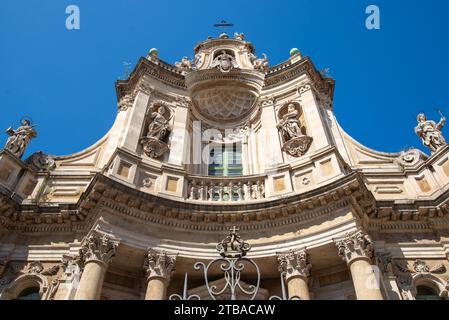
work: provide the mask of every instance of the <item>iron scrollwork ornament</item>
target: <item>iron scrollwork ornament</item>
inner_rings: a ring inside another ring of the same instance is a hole
[[[179,300],[183,301],[194,300],[201,300],[199,296],[195,294],[196,295],[188,295],[188,275],[186,272],[184,280],[184,284],[182,296],[178,294],[173,294],[169,296],[169,300]]]
[[[230,300],[237,300],[237,294],[245,296],[251,300],[255,299],[259,291],[260,281],[260,270],[256,263],[252,260],[245,257],[252,247],[249,244],[242,240],[237,233],[238,229],[234,226],[230,231],[229,235],[219,243],[217,245],[217,249],[221,257],[213,260],[207,264],[198,261],[194,266],[195,270],[203,269],[205,282],[209,295],[213,300],[217,300],[217,297],[230,293]],[[215,266],[219,266],[220,271],[224,274],[225,283],[223,287],[219,288],[215,285],[209,285],[208,275],[210,271]],[[241,276],[247,266],[255,268],[257,276],[256,283],[244,286],[241,282]]]

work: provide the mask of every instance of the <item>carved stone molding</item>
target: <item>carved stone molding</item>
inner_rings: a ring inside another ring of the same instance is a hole
[[[154,278],[160,278],[164,280],[168,283],[171,277],[175,270],[176,266],[176,261],[177,255],[168,254],[164,251],[160,251],[152,249],[149,249],[145,258],[144,263],[144,269],[145,275],[148,281]]]
[[[135,98],[137,94],[136,92],[132,92],[132,93],[127,94],[120,99],[117,105],[119,111],[125,111],[129,108],[131,108],[134,102]]]
[[[408,167],[413,166],[423,159],[424,156],[422,154],[419,150],[415,149],[410,149],[412,150],[403,151],[400,155],[397,160],[400,165],[404,167]]]
[[[169,151],[169,146],[164,142],[152,137],[143,137],[140,142],[141,142],[144,152],[148,157],[155,159],[157,159],[164,155],[165,153]]]
[[[436,274],[445,273],[446,271],[446,267],[441,263],[439,263],[432,265],[427,264],[425,261],[418,259],[413,262],[413,268],[409,268],[408,265],[405,265],[401,263],[396,263],[395,266],[400,273],[407,274],[423,274],[427,273]]]
[[[297,137],[284,143],[282,147],[282,150],[286,152],[290,155],[294,157],[300,157],[306,154],[309,149],[311,144],[313,140],[311,137],[304,135]]]
[[[144,81],[140,81],[137,86],[136,91],[140,91],[149,96],[153,93],[154,89],[151,85]],[[137,92],[134,92],[134,94],[137,94]]]
[[[299,277],[303,278],[307,280],[311,275],[311,270],[312,266],[309,262],[309,257],[306,250],[294,251],[293,250],[287,253],[280,253],[277,258],[278,260],[279,271],[282,273],[285,273],[286,279],[287,280],[294,277]]]
[[[96,234],[98,233],[93,233],[86,238],[83,242],[81,247],[79,251],[79,260],[82,266],[91,261],[95,261],[103,263],[107,265],[114,256],[115,256],[118,244],[118,241],[112,239],[106,235]]]
[[[56,163],[53,157],[46,154],[41,151],[39,151],[30,156],[25,162],[33,169],[40,172],[49,172],[55,169],[56,167]]]
[[[390,276],[394,276],[393,264],[392,260],[392,256],[390,252],[376,252],[375,255],[376,262],[379,267],[384,274]]]
[[[335,241],[338,250],[338,254],[348,265],[352,262],[357,259],[366,259],[371,261],[374,251],[373,243],[370,237],[366,234],[361,231],[359,231],[353,234],[348,234],[345,238]]]

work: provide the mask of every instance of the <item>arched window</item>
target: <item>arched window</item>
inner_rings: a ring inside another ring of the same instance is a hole
[[[434,289],[428,286],[419,285],[421,286],[417,286],[417,293],[415,299],[418,300],[443,300],[439,295],[437,291]]]
[[[39,287],[28,287],[21,291],[17,296],[16,300],[41,300],[40,289]]]

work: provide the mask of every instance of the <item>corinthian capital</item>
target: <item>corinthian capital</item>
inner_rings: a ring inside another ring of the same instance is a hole
[[[370,237],[366,234],[361,231],[359,231],[353,234],[348,234],[345,238],[335,241],[338,251],[338,255],[348,264],[355,260],[361,258],[370,260],[372,259],[374,250],[372,241]]]
[[[83,265],[91,261],[95,261],[105,263],[103,264],[108,264],[113,257],[115,256],[118,243],[118,241],[112,239],[105,235],[93,233],[84,240],[81,247],[79,251],[79,255],[78,259],[81,263]]]
[[[293,250],[287,253],[278,254],[278,259],[279,271],[286,274],[286,279],[294,277],[301,277],[305,279],[309,278],[311,274],[310,270],[311,270],[312,266],[309,262],[309,258],[306,250],[294,251]]]
[[[176,255],[169,255],[164,251],[158,251],[153,249],[149,249],[144,262],[144,271],[148,281],[152,278],[161,278],[168,282],[169,282],[172,275],[175,270],[176,259]]]

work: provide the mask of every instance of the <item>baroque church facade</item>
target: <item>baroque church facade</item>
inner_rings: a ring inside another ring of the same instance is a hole
[[[339,126],[333,111],[334,80],[316,69],[311,60],[293,48],[287,61],[271,67],[266,56],[257,57],[253,46],[242,33],[229,36],[223,33],[217,38],[209,37],[194,48],[195,59],[184,58],[172,65],[161,60],[156,49],[140,59],[129,77],[116,83],[118,108],[115,123],[107,134],[91,147],[68,156],[52,156],[40,151],[22,160],[26,147],[37,135],[30,121],[25,120],[18,129],[8,128],[6,146],[0,152],[0,299],[91,300],[131,299],[136,300],[190,299],[377,300],[449,299],[449,149],[441,132],[445,119],[437,123],[419,115],[416,134],[429,149],[430,157],[416,148],[393,154],[374,151],[358,143]]]

